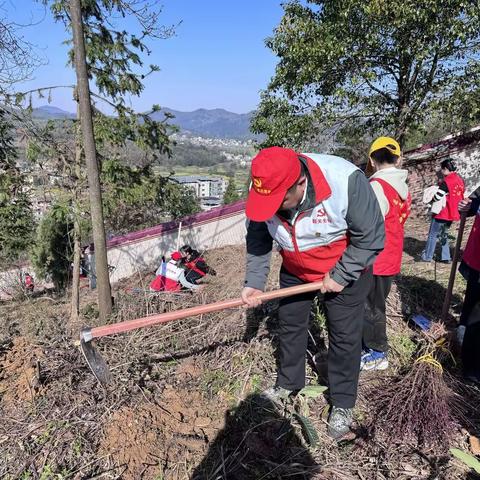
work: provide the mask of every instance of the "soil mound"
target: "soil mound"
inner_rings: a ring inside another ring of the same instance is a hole
[[[105,425],[99,454],[109,455],[113,464],[124,469],[122,478],[133,479],[140,478],[149,479],[158,478],[161,474],[166,478],[180,478],[179,461],[188,464],[197,457],[201,458],[208,448],[208,444],[222,427],[222,410],[215,401],[207,401],[198,391],[176,390],[170,385],[163,390],[160,403],[143,403],[136,406],[125,406],[115,412]]]
[[[33,402],[41,387],[40,382],[40,366],[45,357],[41,348],[33,345],[23,337],[18,337],[13,340],[12,347],[6,352],[4,357],[0,362],[0,395],[2,406],[7,412],[16,409],[19,405]]]

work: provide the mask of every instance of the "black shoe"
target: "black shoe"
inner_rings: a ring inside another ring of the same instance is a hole
[[[333,406],[330,413],[328,421],[328,432],[329,436],[336,440],[340,439],[345,435],[350,432],[350,428],[352,424],[353,418],[353,409],[341,408]]]

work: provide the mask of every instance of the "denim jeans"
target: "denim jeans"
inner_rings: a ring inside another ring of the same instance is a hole
[[[451,260],[448,236],[448,230],[452,222],[445,222],[439,221],[433,218],[431,223],[429,232],[425,247],[422,253],[422,259],[426,261],[432,261],[437,242],[440,241],[441,247],[441,261],[449,261]]]

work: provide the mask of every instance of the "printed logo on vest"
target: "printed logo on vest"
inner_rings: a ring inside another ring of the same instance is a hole
[[[323,208],[318,208],[317,213],[315,218],[312,218],[312,223],[315,224],[321,224],[330,223],[330,219],[328,217],[325,209]]]

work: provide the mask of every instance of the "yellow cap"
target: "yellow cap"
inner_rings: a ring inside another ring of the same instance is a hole
[[[401,155],[401,151],[399,143],[394,139],[390,137],[379,137],[371,145],[369,153],[369,158],[372,153],[383,148],[385,148],[395,155],[399,156]]]

